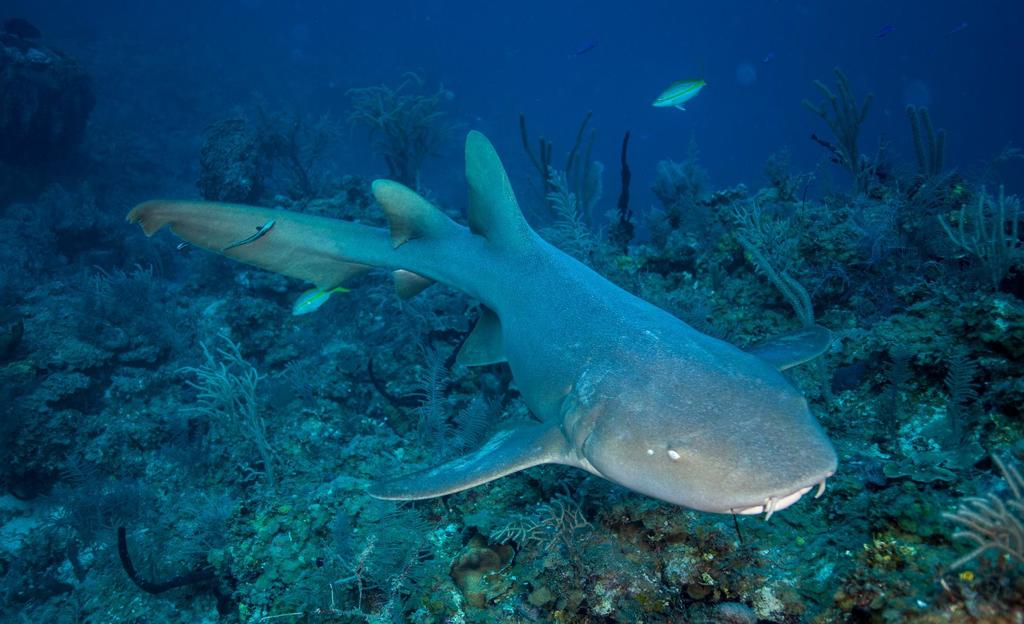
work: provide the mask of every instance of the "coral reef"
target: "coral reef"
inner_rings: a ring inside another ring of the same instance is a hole
[[[1024,268],[1018,199],[993,185],[998,168],[962,175],[949,172],[942,140],[922,111],[907,112],[921,148],[887,178],[856,150],[866,103],[858,103],[842,79],[821,114],[837,133],[834,153],[856,177],[853,192],[812,193],[810,174],[792,170],[784,152],[765,165],[767,184],[716,188],[699,160],[695,143],[646,172],[631,170],[621,143],[622,192],[617,206],[579,183],[593,174],[586,121],[565,167],[552,166],[552,144],[525,141],[544,168],[544,235],[620,285],[704,331],[744,347],[812,322],[831,328],[837,340],[818,364],[787,372],[836,442],[841,467],[820,499],[805,499],[771,518],[701,514],[658,502],[561,466],[542,466],[451,496],[399,505],[369,499],[366,486],[382,476],[413,471],[481,446],[490,431],[533,419],[502,364],[463,368],[453,358],[480,312],[478,304],[440,287],[404,301],[372,274],[307,316],[290,313],[303,285],[156,238],[145,246],[120,224],[130,193],[150,193],[155,175],[141,164],[123,174],[111,151],[97,151],[90,179],[52,183],[29,200],[4,205],[0,229],[0,620],[16,622],[556,622],[912,622],[1018,622],[1024,609],[1021,551],[1021,464],[1024,453],[1024,305],[1018,282]],[[335,173],[326,163],[332,123],[252,109],[211,125],[197,161],[204,197],[282,206],[363,223],[383,224],[361,176]],[[411,75],[401,85],[352,91],[353,122],[370,128],[392,174],[422,187],[421,166],[443,136],[445,91],[422,95]],[[630,207],[629,178],[652,179],[659,209]],[[618,227],[597,228],[604,207]]]

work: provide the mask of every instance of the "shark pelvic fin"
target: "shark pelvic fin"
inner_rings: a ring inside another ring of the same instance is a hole
[[[485,306],[480,306],[480,316],[473,330],[467,338],[458,352],[456,361],[460,364],[466,366],[481,366],[503,362],[507,360],[504,350],[501,322],[495,313]]]
[[[436,282],[433,280],[413,272],[402,269],[397,269],[392,274],[397,292],[401,299],[411,299]]]
[[[467,182],[469,189],[468,223],[471,231],[486,238],[490,243],[507,248],[517,247],[532,239],[533,233],[521,211],[506,172],[492,144],[482,133],[471,131],[467,137],[465,150]]]
[[[371,496],[382,499],[395,500],[416,500],[437,497],[461,491],[540,464],[549,463],[564,463],[567,443],[559,428],[549,424],[538,424],[500,431],[478,450],[433,468],[414,473],[406,476],[374,483],[367,491]]]
[[[784,370],[810,361],[825,353],[831,345],[833,339],[831,331],[815,324],[795,331],[778,336],[747,349],[747,352],[760,358],[780,370]]]
[[[379,179],[372,182],[372,192],[384,210],[390,226],[391,241],[394,248],[398,248],[407,241],[418,238],[439,238],[456,230],[458,226],[444,213],[414,191],[399,183],[389,180]]]

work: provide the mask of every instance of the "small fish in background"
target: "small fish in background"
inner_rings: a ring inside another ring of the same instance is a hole
[[[673,107],[679,110],[686,110],[684,104],[695,97],[707,84],[703,78],[698,79],[684,80],[677,81],[668,86],[656,99],[652,105],[655,107]]]
[[[349,292],[349,288],[337,287],[329,290],[318,288],[313,288],[303,293],[295,302],[292,309],[292,316],[304,315],[315,311],[324,305],[332,294]]]
[[[4,22],[3,29],[4,33],[16,36],[23,39],[41,39],[42,35],[40,30],[32,24],[26,20],[21,18],[10,18]]]
[[[762,63],[765,64],[770,63],[774,61],[776,57],[775,52],[771,51],[762,59]]]
[[[895,26],[890,24],[886,24],[876,33],[875,38],[882,39],[895,32],[896,30]]]
[[[955,34],[960,32],[964,30],[968,27],[968,21],[962,21],[957,25],[950,30],[948,34]]]
[[[579,57],[591,51],[596,48],[598,44],[598,40],[592,40],[587,42],[578,48],[572,53],[567,57],[571,59]]]

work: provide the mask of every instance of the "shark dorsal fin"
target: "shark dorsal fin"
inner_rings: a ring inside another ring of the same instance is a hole
[[[455,493],[537,465],[548,463],[569,463],[566,440],[558,426],[550,424],[536,424],[499,431],[478,450],[435,467],[404,476],[374,483],[367,492],[376,498],[392,500],[417,500]]]
[[[746,350],[747,352],[760,358],[781,371],[807,362],[816,358],[826,352],[832,343],[832,333],[826,328],[816,325],[813,325],[772,338]]]
[[[469,190],[468,222],[471,231],[486,238],[491,243],[501,247],[512,248],[523,244],[532,238],[532,231],[521,211],[504,168],[492,144],[483,134],[471,130],[466,139],[466,174]]]
[[[480,316],[473,330],[463,344],[458,353],[456,362],[465,366],[481,366],[503,362],[507,360],[504,349],[501,322],[495,313],[485,306],[481,306]]]
[[[458,227],[448,216],[416,192],[397,182],[380,178],[372,183],[372,192],[384,211],[389,223],[392,246],[398,248],[407,241],[418,238],[439,238],[450,233]]]

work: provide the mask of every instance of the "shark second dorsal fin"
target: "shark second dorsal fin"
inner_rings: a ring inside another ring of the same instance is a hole
[[[495,312],[484,306],[480,306],[480,316],[473,330],[463,344],[458,353],[456,362],[465,366],[480,366],[499,363],[507,360],[505,353],[501,323]]]
[[[459,227],[440,210],[413,190],[397,182],[378,178],[372,184],[372,192],[384,211],[389,223],[392,244],[396,249],[409,240],[420,238],[440,238],[455,231]]]
[[[500,431],[477,451],[432,468],[401,477],[377,482],[369,488],[368,493],[376,498],[392,500],[416,500],[437,497],[461,491],[537,465],[548,463],[566,463],[567,443],[558,426],[549,424],[538,424]]]
[[[500,247],[513,248],[524,244],[532,238],[533,233],[521,211],[504,168],[492,144],[483,134],[471,130],[466,139],[466,174],[469,192],[468,223],[471,231],[486,238],[489,242]]]
[[[832,342],[832,332],[826,328],[816,325],[812,325],[795,331],[772,338],[746,350],[749,353],[756,356],[770,364],[779,370],[785,370],[812,360],[825,353],[828,349]]]

